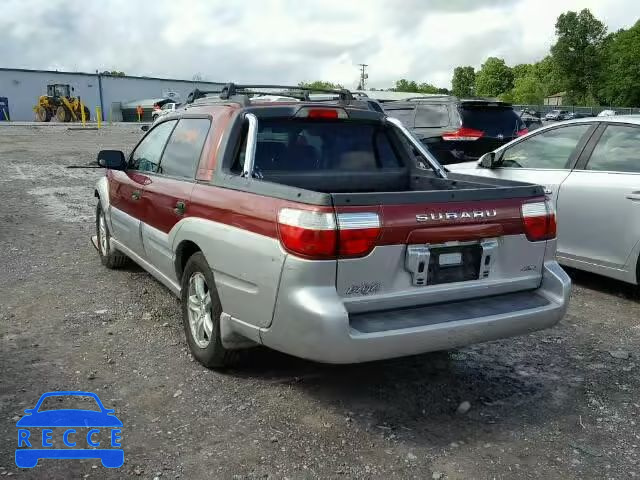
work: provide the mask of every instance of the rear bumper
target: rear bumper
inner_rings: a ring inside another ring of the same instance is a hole
[[[560,321],[567,309],[571,284],[570,278],[555,261],[547,261],[544,266],[542,283],[538,289],[525,292],[391,311],[349,315],[334,289],[318,287],[293,289],[288,296],[279,295],[274,318],[270,328],[260,331],[261,342],[274,349],[300,357],[326,363],[356,363],[444,350],[507,337],[524,334],[551,327]]]

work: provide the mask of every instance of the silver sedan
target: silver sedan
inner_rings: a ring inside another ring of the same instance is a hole
[[[590,118],[557,123],[544,127],[513,141],[482,157],[479,162],[470,162],[446,166],[453,172],[521,181],[543,185],[556,207],[558,223],[558,261],[564,265],[592,272],[633,284],[640,291],[640,115]]]

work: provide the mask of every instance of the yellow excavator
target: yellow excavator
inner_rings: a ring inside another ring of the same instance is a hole
[[[85,120],[90,120],[90,112],[88,108],[81,104],[80,97],[71,97],[73,89],[69,84],[51,84],[47,86],[47,95],[40,96],[38,100],[38,104],[33,108],[36,114],[37,121],[48,122],[51,118],[55,117],[58,122],[82,121],[82,108],[84,108]]]

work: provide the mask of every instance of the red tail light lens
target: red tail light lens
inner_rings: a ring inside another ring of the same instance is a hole
[[[280,240],[285,249],[295,254],[305,257],[316,259],[330,259],[336,257],[337,245],[337,233],[334,213],[327,213],[284,208],[279,212],[279,232]]]
[[[338,218],[339,238],[339,255],[343,257],[363,256],[369,253],[375,245],[380,233],[380,221],[377,213],[363,212],[356,212],[352,213],[339,213],[337,217]]]
[[[533,203],[524,203],[521,208],[525,232],[529,241],[541,241],[555,238],[557,229],[556,224],[556,219],[554,210],[548,202],[537,202]]]
[[[516,132],[517,137],[520,137],[525,135],[529,133],[529,132],[528,128],[524,128]]]
[[[312,259],[334,259],[338,257],[354,257],[366,255],[373,249],[380,232],[380,223],[377,213],[350,213],[338,214],[337,219],[333,213],[308,211],[285,208],[279,212],[279,235],[281,243],[286,250],[301,257]]]
[[[442,139],[445,141],[472,141],[477,140],[483,136],[485,132],[469,128],[462,127],[457,130],[453,132],[446,132],[442,134]]]
[[[339,108],[302,108],[296,113],[296,117],[314,119],[326,120],[343,119],[348,118],[348,115],[345,109]]]

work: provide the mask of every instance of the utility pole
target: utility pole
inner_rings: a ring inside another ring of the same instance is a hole
[[[366,72],[366,68],[369,65],[365,64],[357,64],[359,65],[361,70],[360,77],[360,89],[365,91],[366,87],[366,80],[368,79],[368,75]]]

